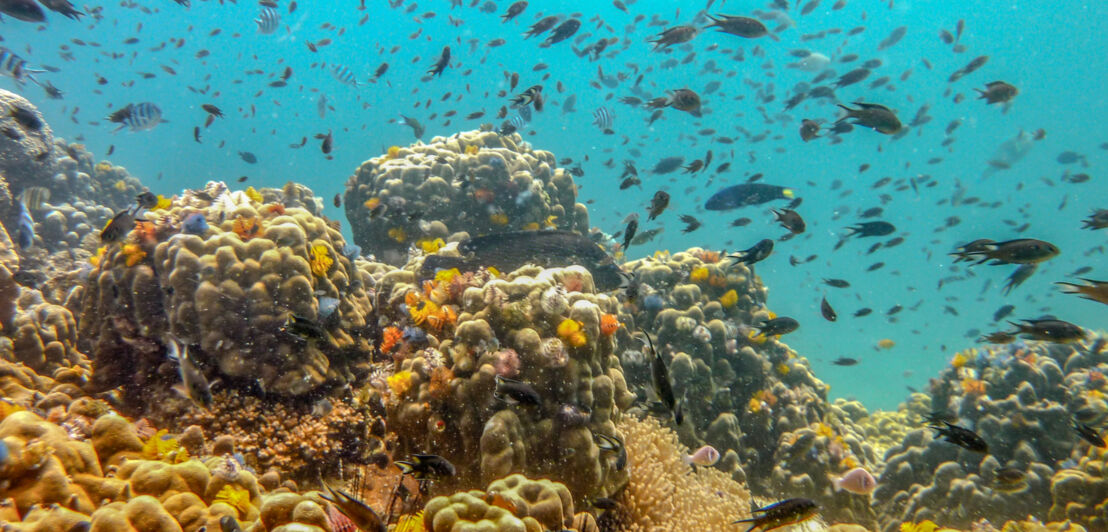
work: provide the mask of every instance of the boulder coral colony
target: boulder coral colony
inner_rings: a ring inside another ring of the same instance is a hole
[[[6,530],[343,530],[388,527],[397,530],[725,530],[766,502],[789,497],[812,499],[835,530],[935,530],[934,523],[957,529],[1004,530],[1106,530],[1106,453],[1071,430],[1070,417],[1093,427],[1107,417],[1105,337],[1097,335],[1069,344],[1023,341],[960,352],[925,392],[914,393],[896,412],[869,412],[858,402],[828,400],[828,388],[778,336],[761,334],[753,327],[775,317],[755,269],[699,247],[621,264],[634,290],[598,291],[588,266],[532,264],[508,272],[491,268],[426,270],[427,256],[459,256],[459,244],[474,235],[555,227],[613,243],[589,230],[587,209],[577,202],[573,176],[516,135],[476,130],[395,149],[363,163],[346,184],[345,205],[356,243],[348,242],[308,188],[291,183],[281,189],[236,190],[217,182],[154,200],[117,241],[104,242],[97,230],[147,189],[125,170],[55,137],[29,101],[2,91],[3,117],[16,106],[40,119],[33,131],[7,117],[0,126],[23,129],[0,139],[0,322],[0,518]],[[51,199],[35,208],[35,245],[19,249],[12,241],[14,196],[45,183]],[[973,453],[932,436],[923,419],[939,416],[971,425],[988,440],[989,453]],[[649,332],[672,381],[680,416],[654,405],[653,356],[642,332]],[[873,494],[837,489],[843,476],[860,467],[877,479]],[[196,370],[209,397],[173,391],[185,365]],[[497,206],[490,216],[465,216],[466,209],[441,209],[473,199]],[[717,463],[699,466],[683,458],[706,444],[719,451]],[[485,195],[461,195],[453,183],[461,175]],[[442,213],[438,219],[409,220],[404,210]],[[377,524],[347,493],[390,521]],[[184,346],[177,360],[167,357],[171,341]]]

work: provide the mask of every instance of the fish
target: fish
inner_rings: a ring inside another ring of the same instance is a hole
[[[1082,229],[1096,230],[1108,228],[1108,209],[1095,209],[1091,215],[1082,221],[1083,224]]]
[[[136,220],[135,216],[138,211],[138,207],[124,209],[115,214],[108,222],[102,230],[100,234],[101,241],[106,244],[120,241],[134,228],[134,224]]]
[[[1088,331],[1078,325],[1058,319],[1036,319],[1030,320],[1024,319],[1022,323],[1008,322],[1017,329],[1015,333],[1023,335],[1024,338],[1055,343],[1072,343],[1085,339],[1088,335]]]
[[[1004,467],[993,469],[994,480],[992,486],[996,490],[1009,493],[1013,492],[1022,491],[1026,484],[1026,475],[1024,471],[1013,467]]]
[[[1055,245],[1045,241],[1034,239],[1018,239],[1000,242],[996,242],[985,239],[981,239],[962,246],[950,255],[956,258],[955,262],[977,260],[974,265],[980,264],[990,261],[992,265],[1015,264],[1036,264],[1050,259],[1058,255],[1060,251]]]
[[[942,422],[943,426],[935,425],[931,425],[930,428],[936,431],[936,436],[942,436],[945,441],[952,443],[973,452],[985,454],[988,453],[988,445],[986,441],[973,431],[950,423],[944,420]]]
[[[355,75],[351,69],[345,66],[336,64],[332,66],[330,72],[333,78],[342,83],[356,88],[359,87],[359,83]]]
[[[352,496],[343,490],[332,488],[320,478],[320,482],[325,488],[328,493],[320,494],[322,498],[333,504],[339,511],[350,519],[358,529],[367,532],[387,532],[387,526],[384,520],[371,508],[359,499]]]
[[[818,505],[814,500],[803,498],[791,498],[758,508],[752,512],[757,515],[750,518],[735,521],[731,524],[751,523],[751,527],[745,532],[750,532],[760,528],[763,532],[809,520],[815,517],[820,509]]]
[[[33,246],[35,237],[34,227],[34,223],[31,217],[29,208],[22,202],[20,202],[15,205],[18,213],[16,236],[16,242],[21,249],[28,249]]]
[[[614,465],[617,471],[623,470],[626,466],[628,459],[627,451],[623,443],[618,437],[605,435],[601,433],[593,432],[593,438],[601,452],[615,454],[617,458]]]
[[[766,321],[757,327],[761,335],[766,336],[777,336],[787,334],[796,330],[799,326],[799,322],[793,318],[787,317],[777,317]]]
[[[265,35],[273,34],[278,28],[280,24],[280,16],[275,8],[269,7],[262,7],[258,17],[254,21],[258,28],[258,33]]]
[[[839,366],[853,366],[858,364],[860,362],[857,359],[848,357],[840,357],[832,361],[832,364]]]
[[[511,108],[516,109],[526,107],[534,103],[535,100],[541,98],[541,93],[544,88],[540,85],[534,85],[525,90],[524,92],[512,98],[510,101]]]
[[[706,210],[726,210],[762,204],[771,201],[781,199],[793,199],[795,194],[792,189],[785,187],[760,183],[745,183],[725,188],[716,193],[707,200],[705,206]]]
[[[701,227],[702,223],[696,218],[690,215],[680,215],[680,221],[687,225],[682,229],[682,233],[686,234],[692,232]]]
[[[717,31],[745,38],[757,38],[768,35],[777,40],[776,37],[770,34],[768,28],[760,21],[753,18],[741,16],[717,15],[707,15],[712,22],[705,27],[710,28],[716,28]]]
[[[824,318],[828,321],[833,322],[837,321],[837,314],[835,311],[824,297],[821,302],[821,313]]]
[[[461,241],[457,248],[462,257],[454,257],[436,254],[426,257],[420,274],[431,277],[437,269],[458,268],[463,271],[476,271],[492,265],[502,271],[511,271],[531,262],[546,267],[559,267],[571,265],[581,265],[591,272],[596,289],[603,291],[614,290],[622,285],[621,269],[603,249],[587,237],[576,232],[560,230],[542,230],[538,231],[512,231],[471,238]]]
[[[654,44],[653,52],[667,48],[672,45],[685,43],[693,39],[699,33],[699,29],[693,25],[681,25],[665,29],[652,40],[648,39],[647,42]]]
[[[846,228],[848,232],[846,237],[856,236],[860,238],[867,237],[886,236],[896,231],[895,225],[882,221],[874,221],[872,222],[860,222],[853,226]]]
[[[985,90],[975,89],[979,95],[979,99],[985,99],[987,105],[998,103],[1008,103],[1018,94],[1018,90],[1015,86],[1003,81],[995,81],[986,84]]]
[[[516,380],[496,375],[493,396],[497,399],[512,405],[521,404],[541,405],[541,397],[531,384]]]
[[[802,218],[795,210],[789,209],[783,209],[779,211],[773,208],[772,212],[779,223],[793,234],[800,234],[806,231],[806,224]]]
[[[190,356],[187,344],[183,349],[175,338],[166,338],[167,356],[171,359],[177,360],[179,364],[179,373],[182,383],[175,389],[198,406],[209,411],[213,400],[208,380]]]
[[[444,71],[448,67],[451,56],[451,50],[449,46],[444,46],[439,58],[427,72],[431,76],[441,76]]]
[[[851,493],[859,495],[868,495],[873,492],[877,485],[876,479],[865,469],[860,467],[856,467],[837,477],[832,477],[832,485],[836,491],[842,490]]]
[[[556,27],[540,46],[545,47],[564,41],[576,33],[581,26],[581,20],[574,18],[570,18]]]
[[[454,465],[446,459],[440,456],[431,454],[413,454],[406,460],[399,460],[394,463],[400,468],[402,475],[409,475],[418,480],[433,480],[448,477],[453,477],[456,473],[456,469]]]
[[[424,134],[425,130],[424,125],[420,123],[417,119],[401,115],[402,121],[401,123],[411,128],[416,139],[421,139]]]
[[[28,210],[33,211],[42,209],[51,198],[51,190],[42,186],[29,186],[24,188],[20,196],[23,204]]]
[[[322,141],[321,144],[321,149],[322,153],[326,155],[331,153],[333,149],[333,135],[330,129],[327,134],[317,134],[315,138]]]
[[[666,209],[670,200],[670,195],[664,191],[658,190],[654,195],[651,201],[649,212],[648,221],[652,221]]]
[[[517,1],[509,6],[506,12],[501,17],[502,23],[506,23],[512,20],[524,11],[528,5],[528,1]]]
[[[704,445],[696,451],[683,457],[684,462],[688,464],[709,467],[716,464],[720,457],[720,452],[710,445]]]
[[[162,112],[156,104],[149,102],[132,103],[114,112],[107,118],[110,122],[120,124],[118,128],[112,131],[114,133],[119,131],[126,127],[133,131],[143,131],[152,129],[162,122]]]
[[[44,11],[38,5],[34,0],[0,0],[0,13],[7,15],[19,20],[27,22],[44,22],[46,19]]]
[[[638,228],[638,213],[633,213],[625,219],[626,225],[623,234],[623,243],[622,248],[625,252],[632,243]]]
[[[258,161],[257,157],[253,153],[246,151],[239,151],[238,154],[241,159],[245,162],[249,164],[256,164]]]
[[[680,425],[682,421],[679,408],[673,390],[669,377],[668,369],[660,354],[656,351],[653,345],[652,339],[649,334],[644,333],[649,345],[651,354],[651,370],[653,389],[666,409],[674,414],[675,423]]]
[[[541,19],[530,27],[528,32],[524,36],[525,40],[546,32],[555,26],[558,22],[560,17],[554,15],[548,16]]]
[[[305,340],[320,339],[325,337],[325,331],[318,323],[306,317],[291,312],[287,317],[285,322],[279,330],[283,333],[288,334]]]
[[[1078,435],[1084,440],[1094,446],[1101,448],[1108,448],[1108,441],[1095,429],[1086,424],[1080,423],[1074,420],[1073,428]]]
[[[803,119],[799,133],[801,138],[805,143],[820,136],[818,134],[821,127],[819,123],[810,119]]]
[[[736,264],[741,263],[746,264],[749,266],[768,258],[772,252],[774,247],[774,242],[770,239],[762,239],[750,248],[728,255],[728,258],[734,260]]]
[[[846,111],[846,115],[836,121],[836,125],[849,119],[854,121],[850,124],[865,126],[884,134],[892,135],[900,131],[903,126],[893,111],[883,105],[861,102],[853,102],[857,109],[853,109],[841,104],[837,105]]]
[[[830,278],[823,279],[824,284],[837,288],[845,288],[850,287],[850,283],[846,280]]]
[[[1080,285],[1075,283],[1065,282],[1056,282],[1055,284],[1068,288],[1071,291],[1065,291],[1066,294],[1079,294],[1081,298],[1101,303],[1108,305],[1108,281],[1100,281],[1081,278],[1080,280],[1085,283]]]
[[[594,119],[593,124],[605,132],[610,131],[614,121],[614,116],[606,107],[600,106],[593,114]]]
[[[27,62],[19,56],[7,48],[0,47],[0,74],[12,78],[18,85],[22,86],[26,81],[30,81],[40,84],[34,76],[34,74],[45,72],[44,70],[37,70],[29,68]],[[3,0],[0,0],[0,5],[2,5]]]

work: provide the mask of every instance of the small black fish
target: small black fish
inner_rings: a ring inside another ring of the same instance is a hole
[[[240,151],[238,154],[243,161],[249,164],[256,164],[258,161],[257,157],[251,152]]]
[[[402,475],[409,475],[418,480],[432,480],[441,478],[454,476],[456,472],[455,466],[447,460],[441,456],[428,454],[413,454],[406,460],[399,460],[394,463],[401,469]]]
[[[764,322],[757,328],[762,336],[778,336],[790,333],[794,331],[799,327],[799,323],[795,319],[788,317],[777,317]]]
[[[872,313],[872,309],[866,307],[856,311],[853,315],[855,317],[863,317],[868,315]]]
[[[637,212],[628,217],[627,225],[624,231],[623,247],[624,253],[631,244],[638,228],[638,217]]]
[[[675,420],[679,426],[681,423],[678,413],[680,410],[677,405],[676,398],[674,394],[668,373],[668,369],[660,354],[658,354],[653,345],[652,340],[649,334],[644,334],[647,338],[651,353],[651,362],[652,380],[655,392],[667,409],[675,414]]]
[[[735,263],[746,263],[748,266],[766,259],[772,253],[774,246],[773,240],[769,239],[763,239],[750,248],[738,252],[727,256],[737,262]]]
[[[751,527],[746,532],[751,532],[756,529],[760,529],[766,531],[809,520],[817,514],[819,510],[818,504],[812,500],[804,498],[794,498],[780,501],[754,510],[755,517],[734,521],[733,524],[742,523],[751,523]]]
[[[882,221],[875,221],[873,222],[861,222],[854,226],[848,227],[847,230],[850,231],[847,236],[869,237],[880,236],[884,236],[892,233],[896,230],[894,225],[890,223]]]
[[[497,399],[513,405],[518,404],[522,404],[541,405],[541,397],[532,385],[524,382],[496,375],[495,380],[495,387],[492,395]]]
[[[701,227],[701,222],[693,216],[689,215],[681,215],[680,218],[681,222],[685,223],[686,227],[682,229],[682,232],[687,234]]]
[[[623,470],[627,463],[628,457],[625,447],[622,441],[617,437],[593,432],[593,438],[601,452],[615,453],[617,457],[615,465],[617,471]]]
[[[108,243],[117,242],[121,240],[133,229],[134,225],[137,208],[133,209],[129,208],[116,213],[110,221],[105,225],[100,234],[101,242]]]
[[[1103,448],[1108,447],[1108,442],[1094,429],[1087,424],[1079,423],[1075,421],[1073,427],[1079,436],[1087,442],[1096,447]]]
[[[860,361],[854,358],[844,357],[840,357],[835,360],[831,363],[838,366],[853,366],[858,364]]]
[[[652,199],[649,211],[648,221],[652,221],[654,219],[664,211],[668,205],[670,200],[670,195],[664,191],[660,190],[655,193]]]
[[[806,229],[806,224],[800,215],[795,211],[791,209],[785,209],[779,210],[773,209],[772,212],[779,223],[793,234],[802,234]]]
[[[822,280],[826,285],[837,288],[846,288],[850,286],[850,283],[844,280],[840,279],[826,278]]]
[[[325,333],[322,327],[315,321],[299,315],[290,313],[284,324],[281,328],[281,332],[302,338],[306,340],[311,339],[320,339],[324,337]]]
[[[158,197],[149,191],[145,191],[136,195],[136,204],[143,209],[151,209],[158,205]]]
[[[832,307],[824,297],[821,302],[821,313],[824,318],[829,321],[834,322],[837,320],[837,314]]]
[[[936,436],[942,436],[945,441],[952,443],[973,452],[982,453],[988,453],[988,445],[979,435],[968,429],[943,421],[943,426],[931,426],[931,428],[936,431]]]

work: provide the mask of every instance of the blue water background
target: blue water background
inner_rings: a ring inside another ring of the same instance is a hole
[[[659,187],[673,194],[673,206],[656,222],[666,229],[654,242],[630,250],[630,258],[699,246],[732,251],[784,233],[763,207],[720,213],[702,211],[703,201],[717,189],[764,172],[764,182],[792,186],[805,201],[798,210],[808,222],[808,233],[777,246],[776,254],[755,268],[770,289],[769,308],[800,320],[802,328],[786,338],[838,396],[857,397],[871,407],[895,408],[910,386],[920,388],[959,350],[975,344],[970,330],[995,331],[990,317],[1001,304],[1016,304],[1015,319],[1050,314],[1098,329],[1108,317],[1106,306],[1064,295],[1052,284],[1081,266],[1093,266],[1087,278],[1108,279],[1103,256],[1105,233],[1078,229],[1093,207],[1108,208],[1103,174],[1108,110],[1103,94],[1108,7],[1104,2],[1036,1],[972,3],[942,1],[850,2],[835,12],[829,0],[803,18],[795,6],[787,12],[796,25],[780,33],[781,41],[743,39],[710,31],[670,53],[653,53],[646,40],[663,28],[646,24],[655,15],[672,24],[689,22],[705,4],[641,0],[623,14],[608,2],[535,2],[513,23],[500,24],[506,1],[492,15],[438,1],[392,9],[375,0],[362,12],[355,2],[302,1],[293,15],[281,1],[282,27],[274,36],[256,33],[256,3],[195,2],[188,10],[168,0],[130,4],[104,3],[101,22],[72,22],[51,12],[47,28],[8,19],[0,27],[3,44],[35,64],[57,65],[62,72],[40,74],[67,93],[64,100],[46,100],[37,86],[18,87],[5,77],[0,86],[26,94],[39,106],[58,135],[83,142],[101,158],[113,144],[112,162],[126,167],[155,192],[169,194],[213,180],[250,176],[247,185],[279,187],[290,179],[308,185],[328,204],[327,215],[345,221],[344,212],[329,205],[358,164],[388,147],[413,142],[411,130],[394,122],[402,112],[426,124],[426,139],[478,127],[507,102],[505,72],[520,72],[519,90],[542,83],[550,100],[523,137],[535,146],[584,163],[580,201],[588,201],[592,224],[614,233],[627,213],[643,210]],[[816,75],[785,67],[799,47],[837,58],[852,52],[861,57],[851,64],[831,64],[841,74],[874,57],[884,62],[867,81],[836,91],[840,102],[867,101],[889,105],[906,124],[922,104],[930,104],[931,121],[898,140],[859,129],[834,146],[825,140],[802,143],[797,132],[802,117],[832,121],[839,113],[828,100],[808,100],[779,120],[793,86]],[[971,279],[938,287],[939,280],[957,274],[947,253],[957,245],[978,238],[1008,239],[1022,237],[1046,238],[1063,251],[1007,298],[999,289],[1014,266],[976,266]],[[521,34],[542,14],[580,12],[585,23],[578,35],[592,33],[578,47],[615,35],[619,54],[593,62],[574,56],[568,41],[544,50]],[[636,78],[631,63],[648,72],[642,87],[654,96],[682,86],[699,91],[712,80],[724,82],[719,92],[703,96],[709,113],[700,119],[671,109],[647,128],[648,111],[619,104]],[[870,242],[852,241],[833,254],[831,248],[860,211],[880,204],[907,242],[896,248],[863,255]],[[147,132],[112,134],[104,117],[114,109],[140,100],[156,102],[169,122]],[[1004,140],[1042,128],[1048,134],[1012,169],[982,179],[987,161]],[[701,157],[711,148],[714,167],[700,174],[651,176],[645,171],[664,156]],[[972,88],[1005,79],[1021,92],[1008,114],[974,99]],[[869,187],[879,177],[907,178],[930,174],[938,185],[915,192]],[[984,203],[1003,202],[999,209],[938,203],[954,195],[956,181]],[[965,19],[964,53],[955,53],[938,39],[941,27],[953,31],[957,20]],[[453,49],[452,66],[439,79],[419,81],[446,44]],[[643,188],[617,189],[624,159],[634,159],[642,174]],[[613,136],[603,135],[592,123],[592,111],[603,104],[616,115]],[[193,142],[191,130],[205,119],[202,103],[216,104],[226,113]],[[328,73],[334,63],[349,66],[363,83],[360,89],[343,85]],[[991,58],[983,68],[953,84],[947,77],[980,54]],[[711,13],[747,14],[767,3],[717,2]],[[593,88],[599,66],[607,74],[630,73],[617,89]],[[313,135],[334,131],[334,160],[325,160]],[[876,45],[898,26],[909,26],[901,43],[879,52]],[[693,214],[705,223],[698,231],[682,236],[678,215]],[[1089,168],[1055,162],[1066,149],[1086,154]],[[819,318],[819,301],[825,295],[840,313],[837,324]],[[1074,185],[1058,180],[1067,169],[1092,175],[1090,182]],[[730,146],[695,133],[706,127],[737,140]],[[962,120],[949,149],[940,146],[948,122]],[[664,71],[656,66],[694,51],[694,61]],[[294,70],[287,88],[268,88],[287,65]],[[825,277],[847,279],[852,288],[836,290],[819,283]],[[843,32],[806,43],[799,36],[833,28]],[[383,60],[391,65],[378,84],[365,82]],[[322,92],[335,109],[320,119],[316,100]],[[560,104],[570,94],[577,94],[576,113],[562,113]],[[830,365],[841,355],[862,360],[854,368]],[[936,234],[947,216],[961,217],[961,225]],[[891,88],[869,89],[870,80],[889,75]],[[737,131],[741,128],[769,139],[753,144]],[[259,164],[243,163],[237,151],[256,153]],[[883,313],[895,305],[907,307],[891,322]],[[735,229],[728,223],[743,215],[755,222]],[[889,351],[874,350],[883,337],[897,342]],[[819,258],[794,268],[788,256]],[[334,41],[313,54],[305,42]],[[159,51],[150,50],[169,38],[185,40]],[[861,306],[875,309],[868,318],[851,317]],[[759,89],[776,95],[772,103],[758,101]],[[462,117],[480,109],[486,117],[468,122]],[[73,54],[72,62],[58,57],[63,44]],[[70,39],[98,42],[100,47],[76,46]],[[715,167],[728,160],[732,169],[716,176]],[[723,73],[701,72],[710,59]],[[485,46],[495,37],[508,40],[501,48]],[[886,267],[868,274],[864,269],[878,260]],[[849,38],[845,32],[858,25],[867,30]],[[1030,229],[1018,235],[1012,227],[1028,222]],[[637,13],[647,19],[626,31]],[[845,184],[839,191],[828,190],[836,178]],[[457,110],[449,126],[441,114]],[[732,59],[742,47],[745,61]]]

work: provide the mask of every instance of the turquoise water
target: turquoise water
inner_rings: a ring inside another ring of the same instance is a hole
[[[718,189],[763,172],[763,182],[793,187],[804,201],[798,210],[808,223],[807,233],[777,245],[775,254],[755,268],[770,288],[769,308],[802,322],[799,330],[786,338],[838,395],[856,397],[871,407],[894,407],[910,386],[921,388],[958,350],[974,345],[975,333],[1002,329],[991,318],[1000,305],[1015,304],[1014,319],[1052,314],[1091,328],[1103,328],[1106,306],[1064,295],[1052,284],[1081,267],[1093,267],[1084,277],[1104,280],[1103,234],[1078,229],[1092,208],[1106,208],[1103,175],[1108,107],[1101,95],[1108,6],[1098,2],[991,2],[977,9],[959,2],[849,2],[840,10],[827,0],[803,17],[795,4],[784,13],[793,24],[778,34],[781,40],[746,39],[708,31],[664,54],[645,42],[669,25],[691,23],[705,4],[638,1],[622,12],[609,3],[533,2],[514,22],[499,23],[507,1],[490,13],[441,1],[390,7],[377,0],[361,11],[356,3],[300,2],[294,13],[281,1],[282,26],[271,36],[256,32],[256,3],[194,2],[189,9],[168,0],[126,6],[105,2],[101,20],[74,22],[52,13],[46,26],[5,19],[2,44],[36,65],[61,69],[39,75],[65,92],[64,100],[47,100],[34,84],[20,89],[6,77],[0,86],[20,91],[40,107],[57,135],[84,143],[95,153],[125,167],[158,194],[248,175],[247,186],[280,186],[290,179],[307,185],[328,202],[328,216],[345,219],[329,202],[361,161],[414,139],[410,129],[395,122],[402,113],[426,124],[425,140],[487,123],[512,94],[537,83],[546,86],[547,106],[522,133],[534,146],[583,163],[580,200],[589,203],[592,224],[614,234],[627,213],[644,211],[656,189],[666,189],[674,197],[669,211],[639,231],[665,226],[655,241],[630,249],[629,258],[699,246],[732,251],[786,233],[771,220],[767,205],[722,213],[702,211],[703,201]],[[907,124],[924,104],[932,119],[897,139],[858,128],[834,145],[825,138],[803,143],[797,134],[802,117],[831,122],[840,114],[828,99],[808,99],[790,112],[783,109],[795,85],[817,75],[785,67],[797,48],[825,54],[838,75],[875,58],[883,62],[866,81],[836,90],[839,102],[867,101],[887,105]],[[1015,266],[977,266],[971,278],[938,286],[939,279],[967,276],[947,255],[955,246],[979,238],[1005,239],[1041,237],[1063,251],[1007,297],[1000,288]],[[654,97],[683,86],[702,93],[707,113],[700,119],[669,108],[651,127],[645,122],[651,111],[620,104],[640,73],[642,89]],[[861,210],[880,205],[906,242],[866,256],[869,238],[831,250]],[[575,38],[545,49],[521,35],[540,15],[576,13],[585,21]],[[169,121],[150,131],[111,133],[105,116],[130,102],[154,101]],[[1021,133],[1041,129],[1047,132],[1013,168],[982,177],[997,147]],[[697,174],[650,175],[647,171],[662,157],[700,158],[713,151],[713,168]],[[973,89],[1000,79],[1021,90],[1008,112],[975,99]],[[597,62],[577,57],[569,47],[588,32],[579,49],[603,37],[619,38]],[[915,191],[870,187],[880,178],[906,179],[926,174],[936,186]],[[747,15],[768,5],[732,1],[713,4],[709,13]],[[643,187],[618,190],[622,161],[631,159],[640,171]],[[447,44],[453,49],[452,65],[440,78],[420,81]],[[599,105],[614,113],[614,135],[604,135],[591,121]],[[941,28],[953,32],[959,19],[966,21],[959,54],[939,38]],[[334,63],[350,67],[362,84],[357,88],[342,84],[329,73]],[[193,127],[203,126],[205,102],[225,112],[194,141]],[[951,73],[984,54],[988,64],[952,84]],[[331,131],[336,141],[332,160],[326,160],[313,136]],[[607,75],[628,74],[616,88],[594,87],[599,67]],[[836,324],[821,319],[818,302],[825,295],[840,314]],[[705,226],[688,235],[681,234],[680,214],[694,214]],[[901,25],[908,29],[900,43],[879,52],[877,44]],[[1084,154],[1088,167],[1057,162],[1065,150]],[[819,284],[822,278],[845,278],[852,287],[839,290]],[[1091,175],[1085,184],[1062,182],[1065,171]],[[268,87],[288,66],[293,72],[285,88]],[[953,195],[982,198],[979,204],[950,206]],[[377,83],[366,82],[383,61],[390,67]],[[316,105],[322,93],[333,108],[320,118]],[[857,367],[832,366],[837,357],[859,358]],[[787,259],[814,254],[819,258],[794,268]],[[961,122],[947,148],[944,131],[953,120]],[[519,72],[519,86],[511,92],[504,72]],[[731,220],[745,216],[754,221],[744,228],[730,227]],[[894,304],[905,307],[893,322],[884,315]],[[804,41],[801,36],[838,28],[824,38]],[[563,102],[575,94],[576,112],[562,112]],[[879,352],[873,346],[886,337],[897,344]],[[257,155],[257,165],[242,161],[240,150]],[[850,316],[864,306],[875,312],[863,319]],[[952,215],[961,224],[936,233]],[[305,43],[333,40],[313,53]],[[885,87],[869,88],[882,75],[892,79]],[[849,65],[837,61],[848,53],[860,56]],[[719,136],[734,137],[733,145],[712,141]],[[886,265],[873,273],[865,269],[878,260]],[[491,49],[486,43],[499,37],[507,43]],[[722,84],[713,94],[705,90],[712,81]],[[487,116],[465,121],[476,110]],[[457,111],[448,125],[443,113]]]

